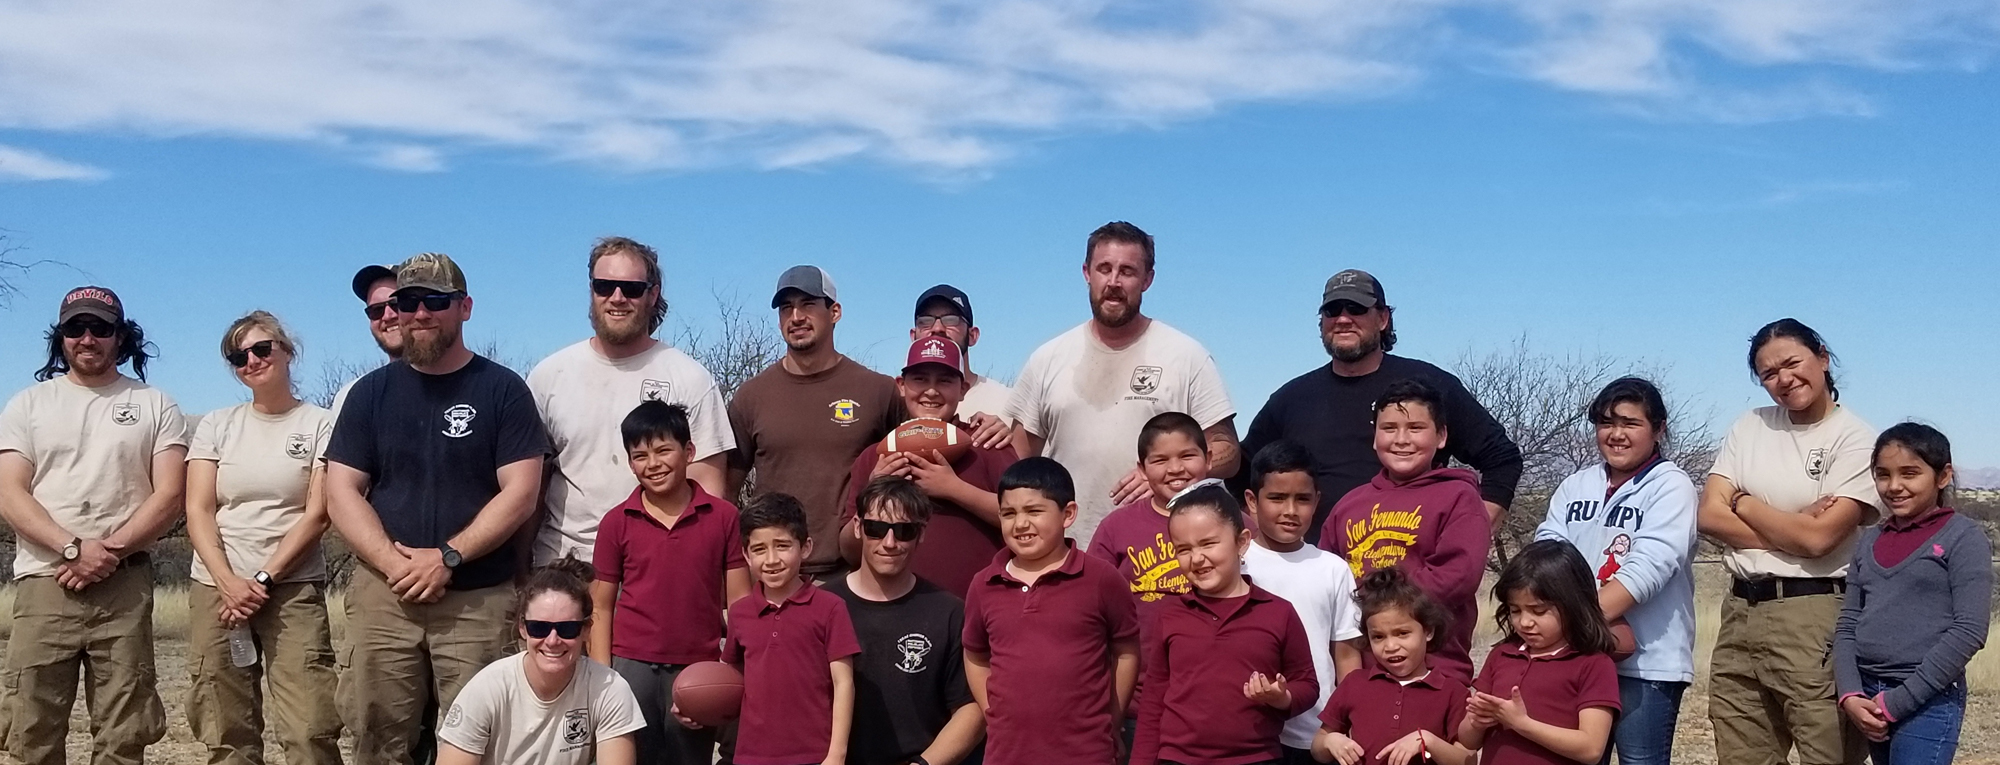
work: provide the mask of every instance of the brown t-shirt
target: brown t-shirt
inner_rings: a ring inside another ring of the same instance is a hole
[[[884,437],[899,421],[900,403],[893,380],[843,356],[832,368],[813,375],[793,375],[777,362],[743,384],[727,406],[737,447],[730,457],[731,467],[755,470],[755,493],[782,492],[798,498],[806,510],[814,548],[804,570],[809,574],[823,573],[839,567],[839,502],[846,488],[848,472],[858,454]]]

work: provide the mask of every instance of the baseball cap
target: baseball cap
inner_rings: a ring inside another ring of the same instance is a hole
[[[395,289],[399,292],[409,289],[419,288],[441,293],[467,293],[466,281],[462,271],[448,256],[440,253],[421,253],[410,258],[394,268],[397,281]]]
[[[1347,269],[1339,272],[1329,278],[1325,285],[1321,307],[1338,300],[1348,300],[1367,308],[1373,308],[1385,302],[1386,298],[1378,280],[1367,272],[1356,269]]]
[[[941,337],[932,336],[918,339],[911,344],[903,371],[906,373],[918,366],[929,364],[943,365],[962,376],[965,374],[963,352],[956,343]]]
[[[354,276],[351,283],[353,292],[357,298],[366,301],[368,292],[374,283],[383,279],[396,279],[396,273],[394,267],[385,265],[371,265],[363,266]]]
[[[974,323],[973,312],[968,296],[962,291],[950,285],[940,284],[925,291],[917,300],[915,309],[920,315],[925,305],[934,300],[940,299],[948,301],[969,326]]]
[[[110,289],[96,286],[86,286],[76,288],[67,293],[60,304],[58,324],[66,323],[79,316],[92,316],[115,325],[124,322],[122,302]]]
[[[789,268],[779,278],[772,300],[772,308],[777,308],[780,304],[779,296],[788,289],[795,289],[817,298],[822,298],[830,302],[838,302],[837,291],[831,276],[823,269],[809,265],[800,265]]]

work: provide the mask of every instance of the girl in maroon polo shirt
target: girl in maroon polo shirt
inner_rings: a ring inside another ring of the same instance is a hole
[[[1599,606],[1592,572],[1580,553],[1565,540],[1543,540],[1528,545],[1508,563],[1495,585],[1496,620],[1507,636],[1494,647],[1475,682],[1458,738],[1462,746],[1481,751],[1480,765],[1557,765],[1561,763],[1598,763],[1604,755],[1620,702],[1615,664],[1609,655],[1615,640]]]
[[[1370,572],[1358,584],[1358,599],[1374,665],[1360,669],[1340,681],[1320,716],[1321,728],[1311,749],[1315,760],[1350,765],[1365,763],[1406,765],[1428,759],[1441,765],[1471,765],[1473,754],[1452,741],[1464,716],[1469,692],[1465,685],[1431,669],[1429,653],[1443,644],[1450,622],[1450,613],[1428,595],[1398,566]]]
[[[1131,765],[1242,765],[1278,762],[1283,755],[1278,739],[1285,721],[1311,707],[1318,699],[1317,677],[1303,624],[1292,605],[1251,583],[1241,572],[1242,558],[1251,542],[1240,505],[1218,481],[1202,481],[1170,502],[1169,529],[1176,555],[1193,588],[1162,608],[1145,649],[1145,687]]]

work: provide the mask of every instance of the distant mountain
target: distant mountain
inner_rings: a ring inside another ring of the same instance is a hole
[[[2000,489],[2000,468],[1992,467],[1985,468],[1969,468],[1959,470],[1957,474],[1957,484],[1962,487],[1975,488]]]

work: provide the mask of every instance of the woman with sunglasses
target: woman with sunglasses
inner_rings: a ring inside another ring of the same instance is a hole
[[[525,651],[499,660],[480,670],[462,689],[445,716],[439,730],[438,765],[636,765],[635,732],[645,727],[645,720],[629,684],[615,672],[585,656],[585,638],[591,611],[589,584],[594,577],[590,565],[567,556],[533,572],[521,592],[514,611],[521,615],[519,631]]]
[[[250,392],[251,401],[205,415],[195,429],[187,458],[186,529],[194,554],[190,595],[190,688],[187,713],[192,731],[209,749],[211,763],[262,763],[264,727],[262,681],[268,678],[276,733],[288,763],[339,764],[339,722],[328,691],[336,681],[324,593],[326,573],[319,542],[329,523],[324,502],[322,453],[333,423],[327,411],[296,398],[290,371],[298,345],[273,314],[257,310],[233,322],[222,337],[221,354]]]

